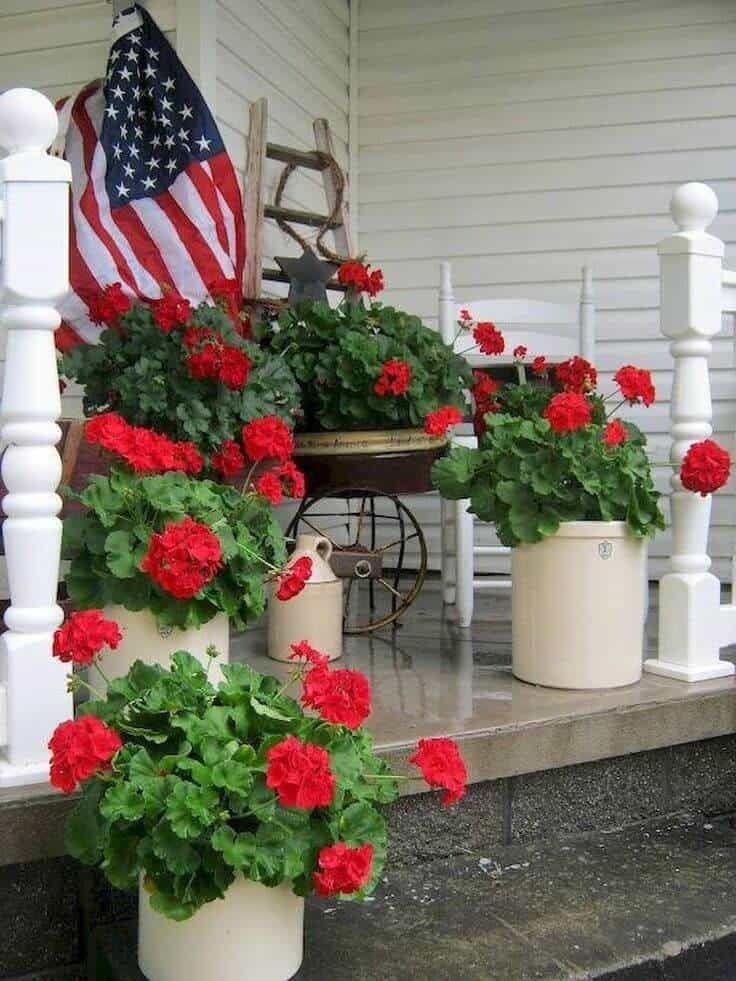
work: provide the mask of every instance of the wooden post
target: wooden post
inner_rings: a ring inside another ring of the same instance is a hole
[[[691,182],[676,189],[670,211],[680,231],[659,243],[661,326],[663,334],[671,340],[674,370],[670,411],[672,440],[671,461],[673,467],[671,503],[673,547],[670,572],[661,579],[659,593],[659,657],[645,661],[646,671],[686,681],[694,681],[734,674],[734,663],[720,659],[719,650],[723,644],[728,608],[720,608],[720,581],[710,572],[711,560],[706,552],[712,499],[683,489],[679,476],[680,465],[691,444],[711,436],[712,411],[708,365],[712,339],[721,329],[721,306],[723,242],[706,232],[719,209],[715,193],[705,185]]]
[[[48,742],[55,725],[72,714],[72,696],[66,692],[66,666],[51,656],[53,633],[64,617],[56,602],[61,546],[61,500],[56,492],[62,472],[56,445],[62,435],[56,421],[61,412],[54,334],[61,320],[55,306],[68,290],[68,224],[70,165],[45,153],[57,133],[57,116],[47,97],[30,89],[13,89],[0,96],[0,143],[9,153],[0,163],[0,192],[2,196],[2,262],[0,266],[0,322],[7,331],[1,434],[6,450],[2,460],[2,475],[7,491],[2,503],[6,517],[2,529],[12,603],[4,616],[8,630],[0,638],[0,680],[5,702],[4,748],[0,760],[0,787],[48,780]]]
[[[582,267],[582,283],[580,299],[580,355],[589,361],[595,363],[595,311],[592,273],[588,265]]]
[[[243,292],[246,298],[259,298],[261,294],[263,256],[264,178],[268,132],[268,103],[264,97],[251,104],[249,111],[249,131],[247,151],[247,161],[244,193],[246,233],[246,257],[244,273]]]

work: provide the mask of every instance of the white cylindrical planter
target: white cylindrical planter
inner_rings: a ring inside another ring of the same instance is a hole
[[[102,659],[102,668],[110,679],[125,676],[136,659],[148,664],[158,664],[168,668],[171,655],[178,650],[188,651],[206,667],[210,659],[206,654],[207,646],[214,645],[219,653],[209,673],[210,680],[216,683],[222,679],[218,665],[229,662],[229,620],[226,614],[220,613],[201,627],[182,630],[178,628],[160,629],[153,614],[149,610],[130,611],[119,605],[113,605],[105,608],[105,616],[117,622],[121,630],[123,638],[117,649],[105,653]]]
[[[533,545],[524,544],[512,549],[512,603],[513,673],[518,679],[534,684],[563,689],[596,689],[620,687],[635,683],[641,678],[643,655],[644,591],[643,586],[646,562],[646,541],[629,535],[625,522],[580,521],[563,523],[556,534]]]
[[[222,900],[215,900],[204,905],[188,920],[179,923],[168,919],[151,908],[150,897],[144,887],[140,888],[138,958],[140,969],[149,981],[286,981],[298,971],[303,957],[303,928],[304,900],[294,894],[288,884],[268,888],[238,875]]]

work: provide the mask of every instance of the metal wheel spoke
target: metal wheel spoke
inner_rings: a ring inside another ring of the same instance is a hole
[[[378,554],[384,552],[391,548],[401,544],[402,542],[406,543],[412,539],[420,537],[419,536],[418,532],[414,532],[402,538],[397,538],[385,545],[379,547],[375,550]]]
[[[383,578],[379,576],[375,581],[379,582],[382,585],[392,594],[397,598],[403,603],[405,599],[404,595],[402,594]]]
[[[360,510],[357,516],[357,526],[355,538],[351,541],[350,546],[354,546],[359,543],[363,520],[365,515],[366,496],[364,495],[362,499]]]

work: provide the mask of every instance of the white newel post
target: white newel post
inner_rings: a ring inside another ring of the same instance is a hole
[[[61,462],[56,447],[61,435],[57,422],[61,412],[54,337],[60,318],[55,305],[68,289],[68,222],[70,166],[46,153],[57,132],[57,116],[51,103],[41,94],[29,89],[13,89],[0,96],[0,144],[8,154],[0,163],[1,244],[0,265],[0,327],[7,333],[2,406],[2,476],[5,484],[3,538],[12,603],[4,616],[7,630],[0,638],[0,685],[4,690],[4,725],[0,734],[0,787],[48,780],[48,740],[56,724],[72,715],[72,696],[66,692],[66,666],[51,657],[52,633],[62,620],[62,611],[56,602],[62,526],[58,516],[62,502],[56,492],[61,476]]]
[[[680,186],[672,198],[671,213],[680,231],[659,243],[661,322],[662,333],[671,339],[674,373],[670,410],[672,439],[671,518],[673,543],[670,572],[661,579],[659,591],[659,657],[645,661],[645,670],[690,682],[734,674],[734,664],[720,659],[719,649],[723,644],[724,610],[720,609],[720,581],[711,573],[707,545],[712,498],[683,490],[679,477],[680,465],[690,445],[712,435],[712,411],[708,365],[712,339],[721,329],[721,306],[723,242],[705,231],[717,214],[718,202],[715,193],[706,185],[693,183]]]

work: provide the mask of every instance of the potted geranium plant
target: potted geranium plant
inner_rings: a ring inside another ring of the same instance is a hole
[[[192,444],[176,442],[156,432],[129,424],[117,413],[103,413],[86,423],[86,438],[111,456],[108,475],[91,475],[81,495],[68,492],[85,506],[82,512],[69,515],[64,521],[62,555],[71,562],[65,581],[71,604],[80,609],[105,607],[122,626],[124,638],[114,662],[117,674],[125,673],[137,657],[164,662],[172,651],[183,646],[204,659],[206,648],[214,642],[227,655],[230,621],[238,631],[263,612],[266,596],[264,582],[278,578],[277,594],[295,595],[312,572],[305,567],[299,583],[292,582],[293,574],[284,569],[286,554],[284,539],[270,506],[285,494],[302,494],[304,481],[289,457],[294,444],[291,432],[277,417],[257,418],[242,428],[242,447],[231,440],[227,450],[229,464],[235,469],[249,468],[241,490],[202,478],[203,458]]]
[[[541,356],[528,363],[526,350],[515,351],[519,381],[501,385],[484,375],[478,375],[473,389],[476,401],[476,427],[480,434],[478,449],[458,447],[434,466],[433,479],[443,497],[470,500],[471,512],[494,524],[501,543],[512,548],[513,671],[521,680],[561,688],[606,688],[634,683],[641,676],[647,539],[664,526],[643,433],[631,422],[611,417],[624,404],[652,405],[656,394],[649,372],[627,364],[614,374],[615,390],[604,397],[597,392],[597,369],[578,356],[550,370]]]
[[[289,366],[301,387],[302,413],[297,421],[296,450],[298,456],[320,453],[388,452],[443,447],[446,428],[460,418],[471,373],[466,361],[444,343],[438,333],[425,326],[420,318],[378,302],[374,297],[383,287],[382,273],[354,260],[341,266],[337,276],[348,292],[335,308],[322,301],[302,300],[280,312],[276,320],[256,326],[256,337]],[[361,295],[368,295],[367,306]]]
[[[62,357],[60,373],[84,385],[83,405],[86,416],[113,410],[132,425],[152,429],[174,440],[192,442],[206,462],[222,460],[233,440],[237,440],[244,425],[259,417],[274,416],[292,425],[299,406],[299,390],[287,364],[242,336],[233,324],[245,328],[232,311],[227,290],[213,287],[215,301],[194,306],[170,289],[159,301],[132,303],[116,282],[88,301],[91,319],[105,326],[98,344],[77,344]]]
[[[76,720],[61,723],[51,738],[51,783],[68,793],[82,783],[82,798],[67,822],[67,850],[83,863],[99,866],[114,887],[139,890],[139,965],[149,981],[287,981],[298,969],[302,958],[304,897],[315,891],[320,895],[362,899],[374,889],[381,875],[386,849],[386,830],[380,807],[396,798],[398,779],[374,752],[371,737],[362,727],[371,710],[370,682],[358,670],[330,670],[326,657],[305,642],[293,645],[293,657],[301,662],[285,684],[241,664],[225,665],[217,688],[208,680],[208,670],[184,651],[174,654],[169,670],[136,662],[124,678],[111,682],[105,698],[84,703]],[[463,796],[468,773],[456,746],[449,738],[422,740],[410,760],[431,785],[444,788],[443,804],[453,804]]]

